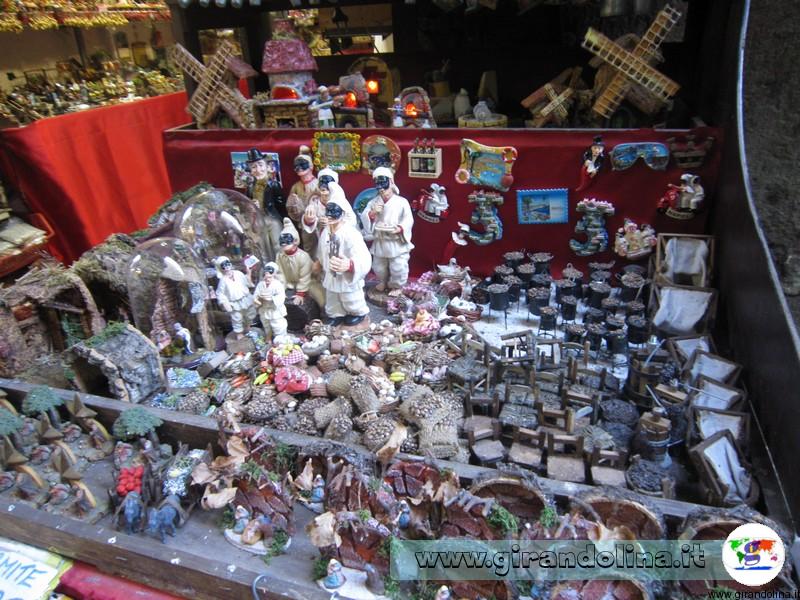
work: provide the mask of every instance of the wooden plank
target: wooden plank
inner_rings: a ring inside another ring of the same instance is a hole
[[[203,448],[209,443],[217,448],[218,432],[216,421],[211,418],[151,407],[143,407],[160,417],[165,422],[159,429],[160,437],[188,443],[192,447]],[[80,393],[81,397],[87,406],[97,411],[101,421],[111,423],[121,411],[132,406],[128,403],[88,394]],[[539,477],[538,481],[544,490],[561,499],[568,499],[582,492],[593,489],[593,486],[560,481]],[[681,501],[647,497],[667,517],[675,520],[681,520],[701,505]],[[441,469],[451,469],[467,484],[476,478],[488,472],[496,472],[496,469],[443,460],[436,460]],[[289,432],[267,429],[268,433],[280,442],[301,448],[323,440],[323,438]],[[34,385],[25,382],[0,378],[0,388],[5,388],[12,402],[22,398]],[[375,456],[365,448],[358,445],[348,445],[352,449],[371,458]],[[64,399],[71,399],[76,392],[65,390],[53,390]],[[420,457],[401,453],[397,457],[407,460],[424,460]]]

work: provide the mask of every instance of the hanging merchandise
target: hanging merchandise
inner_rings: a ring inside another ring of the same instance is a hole
[[[641,157],[649,168],[661,171],[665,170],[669,162],[669,150],[664,144],[653,142],[643,142],[639,143],[626,143],[615,146],[611,152],[611,162],[614,170],[624,170],[632,167]]]
[[[412,208],[416,213],[418,217],[432,223],[438,223],[447,217],[449,210],[449,205],[445,187],[433,182],[428,190],[422,189],[419,195],[412,204]]]
[[[639,226],[632,220],[625,218],[623,227],[617,230],[614,248],[615,253],[622,257],[632,260],[637,260],[651,254],[657,242],[657,238],[655,230],[648,224],[643,224]]]
[[[472,229],[469,225],[459,222],[459,231],[452,233],[452,240],[456,245],[465,246],[470,241],[480,246],[487,245],[502,238],[503,232],[503,226],[497,208],[502,205],[504,200],[502,194],[490,191],[479,190],[472,193],[468,196],[468,202],[475,205],[469,222],[473,225],[481,225],[483,230],[479,231]]]
[[[517,190],[517,211],[519,224],[543,224],[568,223],[568,191],[565,187],[555,189],[541,189]]]
[[[571,249],[580,256],[589,256],[606,251],[608,247],[608,234],[605,224],[605,218],[614,214],[614,206],[609,202],[593,199],[585,199],[577,204],[576,210],[584,214],[575,226],[575,233],[584,234],[588,237],[584,243],[573,239],[569,242]]]
[[[327,167],[340,172],[357,172],[361,166],[361,135],[353,133],[337,133],[316,131],[312,143],[314,166],[319,169]]]
[[[585,150],[582,156],[582,165],[580,175],[580,183],[575,191],[582,191],[589,187],[603,166],[605,159],[605,146],[601,136],[595,136],[590,147]]]
[[[462,139],[461,144],[461,163],[455,175],[456,181],[461,184],[470,184],[478,186],[487,186],[500,191],[508,191],[513,183],[512,168],[518,156],[516,148],[508,146],[504,147],[487,146],[469,139]]]
[[[676,185],[670,183],[666,193],[660,200],[658,206],[659,211],[674,219],[685,220],[693,218],[702,208],[705,195],[699,176],[688,173],[681,175],[681,183]]]
[[[364,139],[361,145],[361,163],[362,171],[366,173],[372,174],[375,169],[379,167],[387,167],[396,173],[400,163],[402,155],[398,146],[392,139],[379,135],[373,135]]]
[[[442,149],[435,147],[435,140],[423,138],[421,141],[417,137],[412,148],[408,154],[408,176],[414,178],[419,178],[436,179],[441,175],[442,169]]]

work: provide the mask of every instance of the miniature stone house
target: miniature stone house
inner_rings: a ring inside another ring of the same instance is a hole
[[[273,23],[273,39],[267,41],[264,48],[262,64],[262,72],[268,75],[270,86],[273,90],[272,99],[300,99],[316,92],[316,84],[313,78],[313,72],[318,70],[317,64],[307,44],[296,36],[291,21],[287,20],[279,20]],[[277,98],[274,89],[279,86],[287,94]],[[294,95],[288,90],[294,90]]]
[[[309,110],[309,100],[272,100],[255,98],[252,103],[255,120],[256,128],[306,128],[311,127],[311,116]]]

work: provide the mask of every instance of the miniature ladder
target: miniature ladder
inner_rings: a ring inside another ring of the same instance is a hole
[[[660,12],[633,51],[629,52],[599,32],[590,27],[581,46],[596,55],[617,70],[617,74],[598,98],[592,110],[604,118],[610,118],[624,98],[633,83],[637,83],[664,102],[676,94],[680,86],[654,68],[649,63],[656,55],[658,49],[668,33],[680,18],[681,13],[668,5]]]

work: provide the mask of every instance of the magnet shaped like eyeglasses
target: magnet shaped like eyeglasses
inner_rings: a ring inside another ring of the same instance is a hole
[[[660,143],[646,142],[641,143],[628,143],[620,144],[614,147],[610,155],[612,166],[614,170],[624,170],[630,168],[641,157],[647,166],[654,170],[665,170],[669,161],[669,151],[665,145]]]

